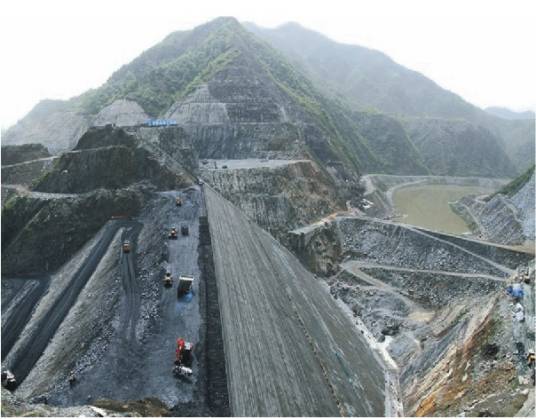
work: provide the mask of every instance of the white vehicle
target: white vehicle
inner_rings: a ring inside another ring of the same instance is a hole
[[[192,276],[184,275],[180,275],[179,277],[179,281],[177,290],[177,294],[179,298],[187,294],[191,291],[192,283],[193,285],[194,277]]]

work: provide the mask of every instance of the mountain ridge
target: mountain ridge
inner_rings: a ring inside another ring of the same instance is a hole
[[[501,145],[515,165],[518,173],[533,164],[533,159],[526,159],[527,150],[534,150],[534,121],[518,121],[506,120],[477,107],[463,99],[460,95],[443,88],[437,83],[420,73],[402,66],[382,52],[357,45],[343,44],[332,40],[324,35],[295,23],[285,24],[275,28],[264,28],[248,23],[247,28],[282,51],[313,78],[321,80],[323,85],[335,91],[336,95],[354,106],[364,109],[372,109],[396,117],[430,117],[455,119],[462,118],[476,125],[482,125],[501,140]]]
[[[399,122],[386,113],[355,111],[347,99],[326,93],[319,82],[311,79],[281,50],[276,48],[233,18],[219,18],[188,31],[174,32],[111,75],[104,85],[64,102],[55,101],[36,106],[24,119],[5,133],[5,144],[24,143],[30,131],[32,142],[44,142],[53,151],[72,148],[87,128],[93,125],[141,123],[145,114],[149,117],[174,116],[182,123],[202,157],[219,158],[274,157],[293,158],[312,158],[326,167],[342,166],[356,175],[362,172],[382,172],[394,174],[416,174],[437,173],[437,168],[425,165],[420,151]],[[507,168],[495,175],[509,176],[515,173]],[[389,58],[382,53],[368,49],[370,54]],[[497,149],[501,159],[509,160]],[[122,112],[121,119],[113,113]],[[453,159],[464,156],[446,156]],[[341,179],[349,176],[339,173]]]

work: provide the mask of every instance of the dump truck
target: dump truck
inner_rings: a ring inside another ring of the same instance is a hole
[[[168,288],[172,286],[172,277],[170,272],[166,272],[163,282],[165,287]]]
[[[177,239],[178,237],[177,229],[174,227],[172,227],[169,235],[169,239]]]
[[[131,250],[131,244],[129,240],[125,240],[122,245],[122,249],[124,253],[129,253]]]
[[[188,342],[182,338],[177,339],[176,354],[173,371],[174,375],[181,377],[187,376],[191,376],[193,372],[191,368],[193,363],[193,344],[190,342]]]
[[[189,234],[189,227],[186,225],[182,225],[181,228],[181,232],[182,236],[188,236]]]
[[[177,289],[177,294],[178,298],[179,298],[191,292],[192,285],[194,280],[193,276],[185,275],[180,275],[179,277],[179,281]]]

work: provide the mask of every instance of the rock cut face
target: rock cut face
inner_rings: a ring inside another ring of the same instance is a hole
[[[535,235],[535,216],[534,212],[535,204],[535,175],[534,171],[530,179],[511,199],[513,203],[520,213],[521,223],[525,237],[528,239],[533,240]]]
[[[92,128],[82,137],[74,151],[66,152],[61,155],[51,171],[46,174],[34,187],[35,191],[62,193],[82,193],[101,188],[112,189],[121,189],[138,182],[147,181],[162,189],[172,189],[176,187],[184,187],[191,183],[190,177],[179,163],[175,160],[171,161],[168,155],[157,147],[148,145],[146,140],[137,135],[137,131],[127,132],[122,128],[108,126],[101,128]]]
[[[60,101],[44,100],[34,107],[32,111],[15,125],[6,131],[2,139],[2,145],[12,145],[32,143],[40,143],[46,146],[50,152],[54,154],[59,151],[72,148],[90,125],[88,117],[72,110],[69,106],[67,102]]]
[[[214,97],[210,93],[208,85],[205,84],[200,87],[183,101],[178,101],[166,112],[166,118],[174,120],[179,124],[206,124],[210,125],[231,123],[227,111],[226,104],[219,101]]]
[[[94,119],[92,126],[104,126],[108,124],[113,124],[119,126],[132,126],[141,124],[149,118],[149,117],[137,102],[128,100],[123,99],[115,101],[101,110]]]
[[[206,158],[277,158],[290,159],[307,157],[299,127],[290,121],[285,110],[286,106],[284,97],[279,93],[277,88],[269,83],[264,76],[247,67],[241,59],[215,74],[209,82],[200,85],[184,99],[177,102],[165,113],[165,117],[174,120],[186,130],[200,156]]]

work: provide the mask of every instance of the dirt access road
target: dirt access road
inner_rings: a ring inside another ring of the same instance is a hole
[[[10,361],[9,369],[12,370],[17,378],[18,384],[22,383],[39,358],[43,353],[49,342],[56,332],[65,317],[77,299],[81,291],[95,270],[119,228],[131,225],[131,222],[125,221],[115,220],[110,222],[104,227],[104,231],[100,239],[94,246],[91,253],[83,262],[69,284],[58,297],[47,313],[40,319],[39,323],[27,345],[20,349]],[[23,326],[19,325],[19,333]]]
[[[124,231],[122,239],[129,239],[132,244],[132,252],[121,255],[119,270],[121,276],[122,294],[114,321],[114,333],[107,345],[105,354],[97,363],[81,373],[73,387],[52,396],[51,402],[66,405],[85,403],[89,400],[107,399],[116,400],[137,400],[149,397],[158,398],[169,407],[179,406],[196,401],[198,385],[204,385],[203,376],[204,372],[203,357],[198,355],[203,345],[200,329],[202,322],[200,306],[205,295],[199,292],[200,273],[198,265],[199,227],[199,218],[201,195],[197,188],[181,191],[169,191],[159,193],[148,213],[139,220],[143,227]],[[193,367],[194,373],[190,379],[178,379],[172,375],[176,341],[180,336],[194,343],[196,348]],[[179,274],[193,275],[194,279],[192,295],[180,299],[176,298]],[[154,260],[162,257],[160,265],[144,266],[140,252],[153,252]],[[173,278],[173,288],[163,287],[163,278],[166,271],[170,271]],[[152,308],[156,313],[155,321],[147,325],[141,321]],[[142,237],[146,240],[155,240],[160,247],[148,248],[140,241]],[[176,227],[179,232],[178,240],[169,240],[170,227]],[[183,236],[180,232],[181,225],[188,226],[189,235]],[[179,207],[174,204],[177,196],[182,196],[183,205]],[[150,273],[145,276],[140,274],[143,270]]]

